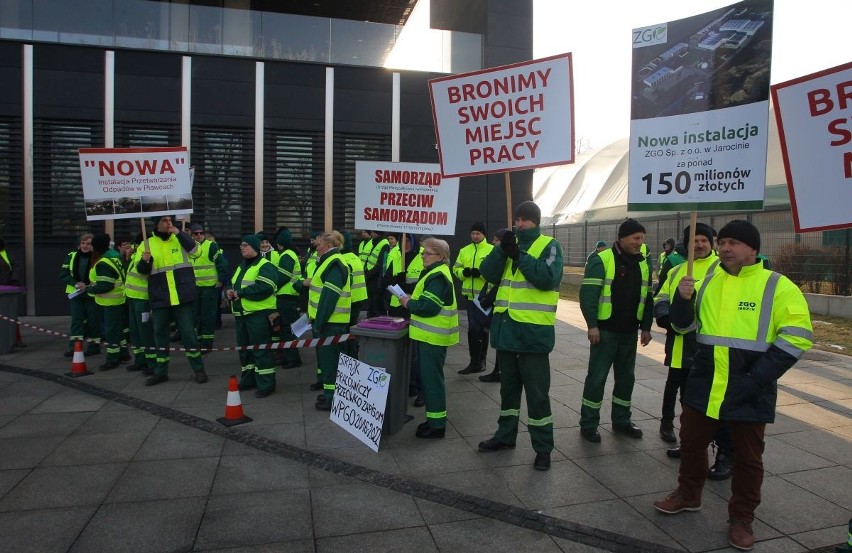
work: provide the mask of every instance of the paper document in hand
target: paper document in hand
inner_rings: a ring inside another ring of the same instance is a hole
[[[299,339],[306,331],[311,329],[311,325],[309,320],[307,314],[303,314],[301,317],[291,324],[291,330],[294,335]]]
[[[68,294],[68,298],[71,299],[75,298],[84,293],[84,289],[77,289],[72,292]]]
[[[483,308],[483,307],[480,302],[479,297],[474,297],[473,302],[476,307],[486,316],[490,314],[492,310],[493,309],[489,307],[488,309]]]
[[[387,290],[399,298],[403,297],[407,295],[401,288],[398,284],[395,284],[387,286]]]

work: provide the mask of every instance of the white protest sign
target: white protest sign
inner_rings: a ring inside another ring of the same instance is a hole
[[[186,147],[166,147],[162,148],[126,148],[118,149],[96,148],[79,148],[79,159],[85,208],[87,220],[135,218],[159,215],[179,215],[192,213],[193,209],[191,181]]]
[[[438,164],[356,161],[356,190],[355,227],[359,229],[439,235],[454,235],[458,200],[459,179],[442,177]]]
[[[846,228],[852,226],[852,127],[852,62],[772,86],[772,94],[795,225],[797,232]]]
[[[448,177],[495,173],[570,163],[574,162],[574,136],[572,58],[570,53],[546,58],[430,80],[429,84],[442,174]]]
[[[330,419],[373,450],[378,452],[381,437],[388,392],[391,375],[383,369],[370,366],[342,353],[339,358],[336,385],[331,411]]]
[[[688,18],[632,30],[633,51],[628,191],[628,211],[681,211],[762,209],[764,199],[768,134],[768,99],[772,30],[772,6],[760,0],[748,0]]]

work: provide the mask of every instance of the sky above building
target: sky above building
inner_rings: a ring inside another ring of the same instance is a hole
[[[574,0],[534,0],[534,57],[539,58],[571,51],[573,59],[575,130],[579,150],[598,149],[629,135],[630,113],[631,29],[688,17],[733,4],[731,0],[658,0],[599,2],[581,2]],[[852,20],[852,2],[845,0],[774,0],[774,13],[771,82],[775,84],[852,61],[852,51],[848,44],[848,22]]]

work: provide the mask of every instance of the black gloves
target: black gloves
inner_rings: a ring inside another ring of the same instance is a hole
[[[465,267],[462,272],[462,273],[464,277],[468,277],[471,276],[471,269],[466,267]]]
[[[518,259],[520,254],[520,250],[517,244],[515,236],[513,232],[507,231],[503,236],[501,240],[501,247],[506,256],[514,260]]]
[[[657,318],[656,322],[658,326],[664,329],[668,330],[672,330],[669,316],[665,315]]]
[[[477,268],[473,268],[471,269],[470,270],[470,275],[473,277],[480,277],[481,275],[481,273],[479,269]]]

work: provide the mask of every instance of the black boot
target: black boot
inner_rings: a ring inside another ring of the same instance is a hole
[[[468,366],[457,372],[461,375],[465,375],[480,372],[484,370],[481,360],[482,335],[478,333],[467,332],[469,351],[470,358],[470,362]]]
[[[710,480],[719,481],[727,480],[731,477],[732,469],[732,453],[724,451],[720,448],[717,448],[715,462],[709,471],[708,477]]]
[[[499,361],[495,359],[495,364],[494,368],[492,372],[486,375],[480,376],[479,380],[483,382],[500,382],[500,374]]]
[[[662,440],[669,443],[676,443],[677,439],[674,432],[673,421],[669,420],[661,420],[660,425],[659,433]]]

